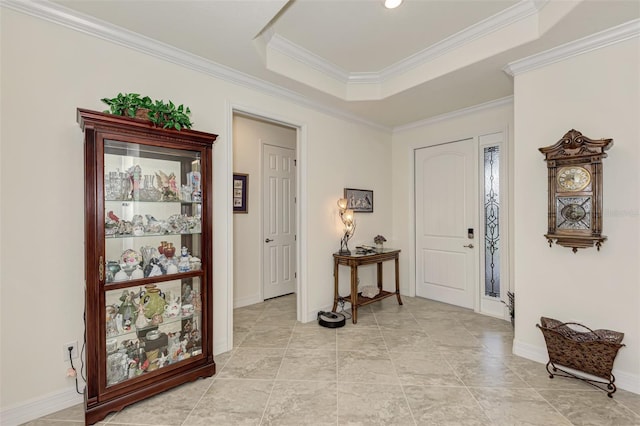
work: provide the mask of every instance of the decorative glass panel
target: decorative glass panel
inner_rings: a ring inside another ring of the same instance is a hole
[[[492,297],[500,297],[500,255],[499,248],[500,236],[499,232],[500,228],[499,219],[500,201],[499,192],[499,165],[500,153],[499,146],[484,147],[484,185],[483,192],[484,202],[485,254],[485,295]]]
[[[557,197],[556,204],[556,212],[557,228],[558,230],[571,229],[584,229],[588,230],[591,226],[591,196],[577,196],[575,197]]]

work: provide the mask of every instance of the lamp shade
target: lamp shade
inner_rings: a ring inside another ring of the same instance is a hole
[[[343,221],[346,223],[353,223],[354,217],[354,211],[351,209],[346,209],[343,215]]]
[[[347,199],[345,198],[340,198],[337,203],[340,209],[344,211],[347,207]]]

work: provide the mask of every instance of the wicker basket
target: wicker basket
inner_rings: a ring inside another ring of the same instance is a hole
[[[547,369],[552,379],[554,374],[548,369],[551,364],[554,372],[558,370],[557,364],[607,380],[606,383],[579,377],[574,374],[561,370],[573,377],[586,381],[599,388],[594,383],[606,384],[609,396],[615,392],[614,377],[611,373],[614,361],[619,349],[625,345],[621,343],[625,333],[608,330],[593,330],[581,324],[575,323],[563,323],[551,318],[541,317],[541,324],[536,326],[542,331],[546,343],[549,359]],[[581,332],[568,326],[573,325],[581,327],[589,331]]]

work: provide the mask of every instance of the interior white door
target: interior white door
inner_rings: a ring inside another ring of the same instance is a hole
[[[416,295],[435,300],[468,308],[473,308],[479,273],[477,227],[478,220],[477,171],[477,150],[473,139],[464,140],[415,150],[416,265]]]
[[[295,205],[296,180],[295,163],[295,150],[271,145],[263,144],[263,239],[264,243],[263,256],[263,298],[267,299],[295,292],[296,278],[295,268],[296,264]]]

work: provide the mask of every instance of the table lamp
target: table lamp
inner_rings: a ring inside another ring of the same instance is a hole
[[[354,211],[347,208],[348,203],[346,198],[340,198],[337,203],[340,210],[339,211],[340,217],[344,225],[344,232],[343,236],[341,240],[341,244],[339,254],[344,255],[350,255],[351,253],[348,247],[348,241],[353,235],[355,231],[356,225],[354,217]]]

